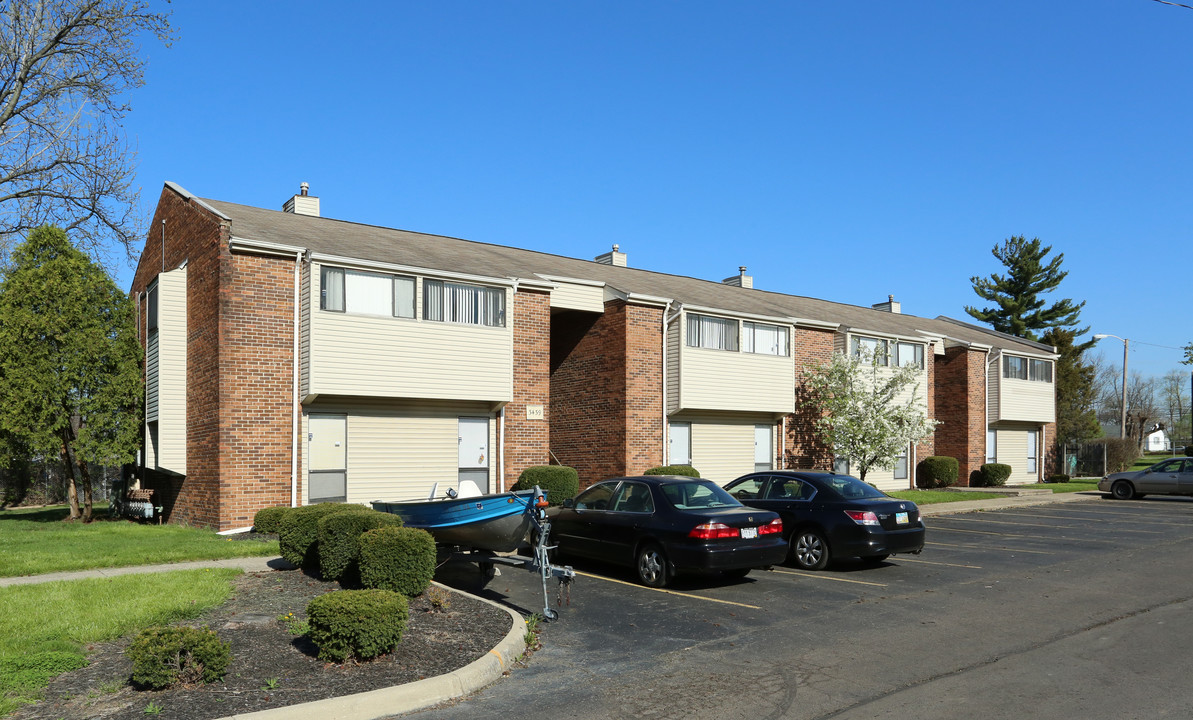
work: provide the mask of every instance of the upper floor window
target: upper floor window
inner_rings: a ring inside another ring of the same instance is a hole
[[[889,340],[860,336],[853,336],[851,340],[851,354],[866,364],[876,364],[882,366],[888,366],[890,351],[890,344]]]
[[[361,314],[384,315],[408,318],[414,318],[415,278],[329,267],[322,267],[321,272],[321,289],[320,308],[325,310]]]
[[[788,331],[786,327],[745,321],[743,325],[743,337],[744,351],[753,353],[780,356],[788,356]]]
[[[158,286],[156,282],[149,288],[147,295],[147,305],[146,309],[147,323],[146,331],[151,332],[158,330]]]
[[[1052,364],[1050,361],[1033,359],[1029,361],[1029,379],[1033,381],[1052,382]]]
[[[903,342],[894,343],[895,352],[894,365],[900,367],[909,366],[913,366],[921,369],[924,368],[924,358],[925,346],[917,343]]]
[[[738,351],[738,322],[735,320],[702,315],[690,314],[687,317],[687,345],[693,347],[708,348],[734,351]]]
[[[1006,378],[1027,380],[1028,376],[1027,363],[1027,358],[1010,356],[1004,356],[1003,363],[1003,377]]]
[[[423,280],[423,317],[427,320],[499,327],[505,327],[505,289],[434,280]]]

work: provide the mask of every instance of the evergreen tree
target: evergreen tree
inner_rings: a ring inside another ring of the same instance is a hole
[[[72,518],[91,519],[92,491],[88,463],[116,464],[132,460],[139,441],[143,383],[133,304],[106,272],[73,246],[62,229],[44,225],[31,232],[27,240],[13,251],[13,263],[0,277],[0,434],[36,456],[61,456],[67,471]],[[79,511],[75,477],[78,472],[84,496],[84,510]]]
[[[995,330],[1015,336],[1039,341],[1041,332],[1056,328],[1072,328],[1077,325],[1079,313],[1085,302],[1075,303],[1068,297],[1046,307],[1042,296],[1053,291],[1068,274],[1060,269],[1064,257],[1062,253],[1047,261],[1052,246],[1043,246],[1038,238],[1028,241],[1023,235],[1008,238],[1001,246],[995,246],[991,252],[1008,270],[1007,275],[993,274],[988,278],[970,277],[976,295],[996,306],[980,309],[970,306],[964,307],[967,313],[982,322],[990,324]],[[1074,330],[1074,335],[1083,335],[1089,328]]]
[[[1056,400],[1056,440],[1062,443],[1078,443],[1098,438],[1102,433],[1095,407],[1097,395],[1094,385],[1097,368],[1084,362],[1084,349],[1088,348],[1092,341],[1075,345],[1075,331],[1056,327],[1045,334],[1042,341],[1056,347],[1060,357],[1056,360],[1055,378]]]

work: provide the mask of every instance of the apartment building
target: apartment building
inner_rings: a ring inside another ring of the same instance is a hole
[[[868,308],[754,289],[744,267],[721,283],[633,268],[619,247],[589,260],[323,218],[305,186],[276,211],[198,197],[169,182],[162,192],[133,284],[146,352],[146,417],[141,482],[157,490],[169,519],[225,529],[247,527],[259,507],[414,498],[470,480],[489,492],[505,489],[529,465],[560,463],[578,468],[583,484],[664,464],[690,464],[720,483],[754,470],[788,467],[849,468],[812,433],[810,413],[800,404],[801,374],[836,351],[878,354],[881,364],[919,367],[915,401],[940,422],[935,436],[867,479],[886,489],[912,488],[917,458],[947,453],[961,460],[963,482],[987,459],[1013,465],[1012,482],[1033,482],[1043,474],[1055,419],[1052,348],[952,320],[904,315],[893,298]]]

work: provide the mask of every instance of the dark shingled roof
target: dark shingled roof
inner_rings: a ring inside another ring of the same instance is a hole
[[[743,288],[695,278],[605,264],[535,251],[253,207],[209,199],[201,200],[229,218],[233,237],[307,248],[312,252],[370,261],[494,277],[527,278],[542,274],[601,282],[626,293],[672,299],[680,303],[758,315],[788,317],[838,324],[862,331],[908,336],[943,337],[1031,354],[1052,353],[1051,347],[943,317],[926,318],[751,288]]]

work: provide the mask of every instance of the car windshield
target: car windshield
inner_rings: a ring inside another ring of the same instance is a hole
[[[742,504],[720,487],[710,482],[689,481],[664,484],[660,487],[665,497],[676,509],[683,510],[698,508],[711,508],[740,507]]]
[[[851,476],[835,475],[823,479],[830,489],[845,499],[867,499],[888,497],[884,493],[869,484]]]

